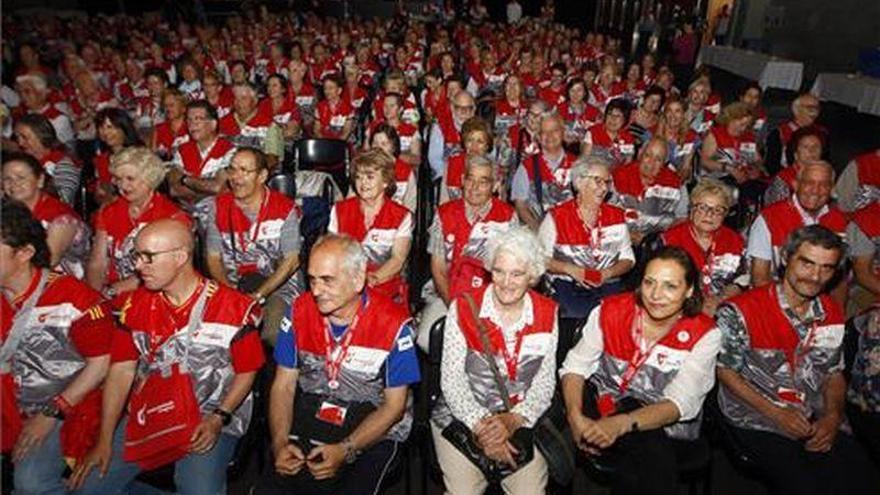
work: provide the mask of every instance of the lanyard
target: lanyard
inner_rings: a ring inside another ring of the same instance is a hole
[[[246,228],[239,234],[243,251],[247,252],[249,246],[256,243],[262,221],[266,215],[269,197],[269,192],[264,186],[264,196],[253,227],[253,231],[249,233]]]
[[[702,288],[704,293],[708,293],[712,280],[712,271],[714,263],[717,237],[717,234],[712,236],[712,241],[709,248],[704,253],[705,260],[704,263],[701,267],[702,280],[703,286]],[[692,225],[689,225],[689,231],[697,246],[701,249],[703,248],[699,242],[698,237]]]
[[[576,207],[577,214],[589,235],[589,245],[590,251],[596,265],[598,265],[603,253],[601,252],[602,246],[602,211],[601,204],[597,210],[595,227],[591,228],[588,224],[581,211],[580,207]]]
[[[636,307],[636,317],[633,322],[632,335],[633,340],[636,346],[636,349],[628,364],[627,368],[622,375],[621,382],[619,386],[619,390],[622,395],[627,391],[632,380],[650,356],[654,348],[661,339],[658,339],[650,345],[648,349],[643,352],[641,349],[641,344],[644,340],[643,319],[643,309]]]
[[[325,355],[325,370],[328,380],[328,387],[332,390],[339,388],[339,383],[338,379],[341,371],[341,367],[346,357],[362,311],[365,305],[361,301],[358,311],[348,329],[345,333],[341,342],[336,345],[331,330],[331,325],[328,319],[324,317]],[[338,349],[334,356],[334,349]]]
[[[493,324],[489,325],[501,335],[501,345],[499,346],[507,369],[508,377],[511,382],[515,381],[518,373],[518,364],[525,333],[525,328],[521,329],[516,333],[516,337],[513,354],[510,353],[507,347],[503,334],[497,326]]]

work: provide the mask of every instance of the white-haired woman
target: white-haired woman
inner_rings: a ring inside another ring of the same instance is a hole
[[[488,262],[493,278],[493,283],[455,298],[447,314],[441,369],[441,398],[432,412],[432,433],[447,493],[483,493],[489,482],[487,476],[499,479],[506,494],[544,493],[548,478],[547,463],[536,448],[515,448],[551,404],[555,386],[557,328],[555,303],[531,289],[544,273],[544,261],[537,237],[525,227],[516,227],[497,236],[490,244]],[[461,451],[471,449],[492,461],[492,468],[486,474]],[[493,367],[497,368],[504,391],[495,382]],[[472,439],[465,445],[453,439],[462,437]]]
[[[741,290],[735,282],[748,273],[745,255],[745,243],[739,233],[723,224],[725,216],[734,203],[732,191],[725,183],[715,179],[705,178],[700,181],[691,192],[690,201],[690,209],[688,221],[677,224],[661,234],[662,241],[665,245],[681,247],[690,255],[701,275],[700,282],[704,297],[703,312],[709,316],[713,316],[718,304],[725,298],[738,294]],[[741,279],[740,283],[747,285],[748,279]]]
[[[164,179],[166,170],[160,159],[146,147],[128,147],[113,155],[110,161],[110,174],[120,196],[98,211],[94,221],[95,236],[86,270],[86,279],[90,286],[102,292],[105,297],[113,297],[118,293],[136,288],[140,284],[134,268],[133,250],[135,236],[147,223],[166,218],[176,218],[190,225],[189,217],[164,195],[156,191]]]
[[[548,260],[548,272],[554,298],[560,306],[560,332],[559,359],[573,344],[574,332],[594,307],[598,305],[602,298],[623,291],[621,277],[633,267],[635,260],[623,210],[605,202],[611,179],[608,162],[600,156],[589,156],[578,160],[572,169],[571,178],[577,197],[552,209],[544,219],[539,230],[539,237]]]

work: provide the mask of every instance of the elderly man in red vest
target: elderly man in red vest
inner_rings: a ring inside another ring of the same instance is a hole
[[[271,390],[269,416],[274,462],[270,475],[256,488],[258,494],[324,493],[338,495],[377,493],[390,466],[399,453],[399,444],[407,438],[412,424],[412,412],[408,386],[419,381],[420,377],[409,314],[405,309],[377,291],[366,288],[367,256],[359,242],[347,236],[328,234],[317,241],[311,252],[307,270],[311,289],[294,302],[280,331],[274,353],[277,369]]]
[[[834,177],[833,167],[827,162],[818,161],[803,165],[797,175],[795,191],[794,195],[787,200],[775,203],[763,209],[752,225],[749,234],[747,254],[751,261],[751,282],[755,287],[769,283],[776,279],[776,272],[782,264],[780,255],[784,242],[791,233],[800,227],[817,224],[827,228],[844,238],[847,225],[847,218],[836,206],[830,203]],[[846,296],[846,284],[842,281],[834,290],[835,297],[842,305]]]
[[[846,386],[842,349],[845,319],[841,306],[823,292],[845,259],[845,245],[838,235],[820,224],[796,229],[788,238],[781,252],[785,270],[781,282],[760,286],[733,298],[716,311],[717,324],[724,336],[717,372],[720,385],[718,400],[724,418],[732,427],[733,434],[767,477],[772,493],[877,493],[877,487],[867,455],[850,435],[844,412]]]

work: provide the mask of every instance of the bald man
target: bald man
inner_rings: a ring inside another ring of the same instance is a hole
[[[641,149],[637,160],[625,165],[617,167],[612,171],[612,193],[609,202],[626,210],[626,219],[633,245],[640,243],[645,236],[665,230],[676,221],[687,217],[689,203],[687,189],[678,176],[666,166],[668,153],[667,143],[658,137],[647,142]]]
[[[466,91],[460,90],[451,97],[451,118],[445,113],[440,113],[430,131],[428,155],[428,159],[435,179],[442,177],[447,165],[447,158],[462,148],[460,133],[464,122],[474,116],[476,111],[476,106],[473,96]]]
[[[765,166],[768,172],[772,176],[776,175],[781,169],[788,166],[786,149],[794,132],[801,128],[813,125],[822,132],[825,138],[823,144],[823,158],[827,160],[830,158],[830,148],[828,144],[829,132],[825,127],[817,123],[821,110],[819,100],[813,94],[805,93],[795,98],[791,105],[792,118],[781,124],[767,136],[765,159]]]
[[[247,429],[252,409],[251,386],[264,358],[258,332],[259,310],[252,298],[198,274],[192,265],[193,239],[187,226],[174,220],[160,220],[145,227],[135,239],[134,257],[143,285],[134,291],[118,296],[120,330],[114,335],[111,351],[111,366],[105,383],[101,425],[96,447],[78,465],[69,482],[72,489],[81,486],[81,494],[123,493],[142,470],[155,468],[176,461],[174,480],[180,493],[213,495],[226,492],[226,468],[233,455],[238,439]],[[133,418],[122,417],[125,409],[135,413]]]
[[[317,241],[311,252],[307,270],[311,291],[296,299],[281,327],[274,353],[277,369],[271,390],[269,416],[274,463],[269,474],[257,488],[257,494],[327,493],[332,494],[376,494],[402,442],[407,438],[412,422],[412,408],[408,405],[409,386],[419,381],[420,377],[410,317],[405,310],[388,298],[366,287],[367,256],[360,244],[348,236],[328,234]]]
[[[777,272],[782,262],[781,249],[789,235],[800,227],[817,224],[824,226],[845,239],[846,235],[847,219],[844,213],[831,203],[831,193],[834,182],[834,170],[829,163],[821,161],[803,164],[796,177],[794,195],[786,200],[774,203],[764,208],[753,223],[749,232],[747,255],[751,261],[751,284],[756,287],[777,280]],[[834,292],[835,300],[845,305],[846,285],[843,279]]]

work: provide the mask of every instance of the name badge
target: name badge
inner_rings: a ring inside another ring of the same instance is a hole
[[[342,127],[345,125],[346,121],[346,117],[342,115],[336,115],[338,116],[333,116],[330,121],[330,126],[335,127]]]
[[[634,152],[634,145],[632,144],[621,144],[619,147],[621,153],[626,154],[633,154]]]
[[[347,408],[328,401],[324,401],[319,408],[316,414],[317,419],[323,422],[337,426],[343,426],[347,412]]]
[[[311,96],[298,96],[300,97],[296,97],[296,101],[297,105],[302,106],[311,106],[314,98]]]
[[[740,150],[745,153],[755,153],[756,151],[756,144],[754,143],[748,142],[750,143],[742,143],[740,146]]]

